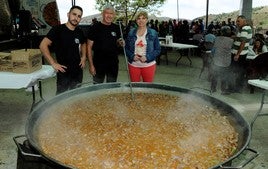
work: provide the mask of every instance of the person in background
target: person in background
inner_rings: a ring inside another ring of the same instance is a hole
[[[247,71],[248,78],[254,78],[252,77],[258,78],[254,75],[256,71],[255,72],[256,63],[259,61],[254,60],[258,57],[258,59],[256,60],[260,60],[258,56],[261,54],[264,53],[268,52],[267,47],[262,39],[259,38],[255,38],[257,39],[254,39],[253,46],[250,46],[249,49],[247,57],[248,62],[248,66]],[[261,58],[261,62],[263,61]],[[257,65],[259,65],[258,63]]]
[[[216,92],[217,84],[218,79],[220,79],[221,85],[221,94],[230,94],[227,90],[228,79],[230,74],[231,54],[231,50],[233,43],[233,39],[229,37],[232,35],[231,28],[228,26],[223,26],[220,31],[220,35],[215,38],[214,44],[212,50],[212,56],[213,60],[211,68],[212,68],[211,88],[211,92]]]
[[[85,67],[86,57],[86,38],[82,30],[77,27],[81,19],[83,12],[82,8],[79,6],[72,6],[69,11],[67,15],[68,19],[67,23],[56,26],[51,28],[51,29],[46,36],[41,42],[39,47],[41,51],[46,59],[52,66],[56,70],[57,74],[57,88],[56,95],[70,89],[74,88],[82,82],[83,72],[83,68]],[[53,58],[49,48],[51,46],[53,46],[55,51],[56,60]]]
[[[252,29],[247,22],[247,20],[245,16],[241,15],[237,17],[236,22],[238,31],[235,37],[234,38],[234,42],[232,48],[232,61],[231,65],[233,76],[233,78],[234,84],[229,84],[229,91],[232,92],[236,92],[240,93],[242,89],[244,86],[246,74],[247,64],[246,57],[248,53],[249,43],[252,38]]]
[[[166,37],[167,34],[168,36],[168,22],[166,21],[162,21],[159,25],[159,36],[162,37]]]
[[[207,31],[208,32],[212,32],[213,28],[215,30],[214,20],[213,22],[212,20],[208,26]]]
[[[211,76],[212,71],[211,68],[212,59],[211,54],[211,50],[213,47],[215,40],[216,36],[214,35],[215,31],[215,28],[213,32],[213,30],[207,30],[207,31],[204,37],[204,40],[200,42],[200,47],[199,47],[201,51],[200,53],[202,58],[203,63],[203,67],[201,71],[202,73],[204,69],[204,66],[208,68],[208,82],[209,80],[210,82],[212,74]]]
[[[147,12],[143,11],[142,11],[137,14],[136,18],[136,22],[138,26],[137,28],[131,30],[128,35],[126,39],[125,49],[127,58],[128,58],[128,65],[130,78],[132,82],[140,82],[142,77],[142,82],[153,82],[156,69],[156,57],[160,54],[161,50],[157,32],[153,29],[150,28],[146,26],[148,21],[148,16]]]
[[[252,39],[252,45],[250,46],[249,47],[248,55],[247,56],[252,59],[255,59],[253,58],[257,57],[257,55],[267,52],[267,46],[266,46],[264,41],[264,37],[257,36],[255,35]]]
[[[121,35],[119,26],[113,23],[115,16],[115,9],[109,4],[104,6],[102,13],[102,21],[97,23],[92,26],[89,32],[87,42],[87,54],[89,62],[89,71],[93,78],[93,84],[103,83],[106,77],[106,82],[116,82],[118,76],[119,62],[118,55],[120,51],[120,48],[123,44],[123,40],[121,39]]]
[[[136,24],[134,20],[129,20],[129,21],[125,29],[124,33],[124,37],[126,37],[130,30],[136,27]]]
[[[259,55],[259,54],[267,52],[267,47],[264,42],[264,41],[260,39],[256,39],[254,42],[253,49],[252,49],[255,55]]]
[[[230,18],[227,19],[227,24],[231,29],[232,34],[236,35],[235,34],[236,30],[236,26],[234,21],[230,20],[232,19]]]
[[[214,43],[216,36],[215,34],[216,30],[214,29],[210,30],[208,30],[205,35],[204,38],[203,44],[205,49],[207,50],[211,50],[214,44]]]
[[[205,27],[202,19],[198,19],[199,25],[199,33],[203,34]]]
[[[189,23],[187,20],[183,20],[182,23],[178,29],[178,35],[177,40],[178,38],[178,43],[182,43],[186,44],[189,43],[189,38],[190,34]]]

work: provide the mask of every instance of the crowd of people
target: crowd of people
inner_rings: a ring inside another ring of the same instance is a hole
[[[158,22],[158,20],[150,20],[148,26],[156,30],[161,38],[167,35],[173,35],[173,42],[191,44],[199,46],[197,54],[201,56],[204,52],[206,56],[208,54],[204,51],[211,51],[210,61],[205,61],[209,63],[209,79],[211,82],[211,92],[215,92],[217,88],[217,81],[220,80],[221,84],[221,90],[222,94],[239,93],[245,86],[245,81],[249,78],[251,69],[250,61],[247,58],[248,55],[258,55],[267,52],[267,44],[268,30],[265,35],[258,33],[253,33],[251,22],[249,22],[245,16],[241,15],[233,22],[230,17],[227,21],[217,22],[211,21],[206,30],[204,27],[203,21],[199,19],[190,23],[186,20],[179,21],[173,20]]]
[[[187,20],[171,20],[167,21],[149,20],[148,13],[144,11],[139,11],[134,20],[130,22],[123,30],[120,25],[113,23],[116,15],[115,10],[112,5],[107,5],[103,8],[101,21],[94,20],[86,34],[78,27],[82,17],[83,9],[78,6],[72,6],[67,14],[68,20],[66,23],[53,27],[40,44],[40,49],[47,60],[57,72],[57,94],[76,88],[82,83],[83,71],[87,58],[89,63],[89,72],[93,77],[93,83],[116,82],[118,74],[119,64],[118,56],[123,47],[124,49],[128,64],[128,69],[131,82],[153,82],[156,69],[156,58],[160,55],[161,49],[159,41],[159,37],[164,37],[168,35],[173,36],[173,42],[184,43],[193,43],[200,46],[201,50],[209,50],[212,52],[211,73],[211,91],[215,93],[217,86],[217,82],[220,78],[222,94],[228,94],[234,92],[240,92],[245,78],[247,62],[246,57],[250,51],[256,55],[267,51],[265,40],[265,36],[260,36],[254,35],[251,27],[246,18],[242,15],[237,17],[236,21],[227,20],[216,24],[212,21],[208,26],[206,31],[202,19],[190,22]],[[55,49],[55,56],[54,58],[49,48]],[[253,46],[252,50],[249,50],[251,43]]]
[[[199,35],[202,37],[207,32],[213,32],[219,35],[221,27],[225,26],[229,26],[231,29],[231,31],[234,35],[237,30],[235,22],[228,18],[226,23],[225,21],[219,22],[217,22],[211,21],[206,30],[205,31],[205,26],[202,19],[199,19],[191,21],[184,19],[186,20],[175,20],[177,19],[164,20],[160,22],[156,18],[155,20],[151,19],[147,24],[149,28],[155,29],[158,33],[159,37],[164,37],[168,35],[172,35],[173,37],[174,42],[183,43],[189,43],[189,39],[193,38],[194,35]],[[135,21],[129,21],[129,27],[135,27]]]
[[[202,46],[206,49],[207,38],[205,37],[209,36],[209,43],[211,44],[208,50],[212,51],[211,52],[211,58],[209,70],[209,75],[211,75],[209,79],[211,82],[211,92],[215,92],[217,89],[217,81],[220,80],[221,84],[221,90],[222,94],[241,93],[243,88],[247,86],[247,81],[251,76],[252,72],[256,72],[253,64],[256,64],[256,60],[249,59],[249,55],[254,55],[254,58],[263,53],[267,52],[267,45],[265,41],[264,35],[257,33],[254,34],[252,26],[245,16],[241,15],[236,18],[235,24],[228,19],[228,25],[224,21],[218,31],[215,27],[209,26],[210,27],[204,35]],[[258,75],[253,78],[258,78]],[[215,35],[213,38],[213,34]]]

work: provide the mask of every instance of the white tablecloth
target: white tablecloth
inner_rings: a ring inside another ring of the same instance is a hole
[[[198,48],[198,46],[188,44],[176,43],[171,43],[167,44],[165,43],[160,43],[161,46],[166,47],[170,47],[180,49],[187,49]]]
[[[171,43],[167,44],[165,43],[161,43],[159,44],[163,47],[169,47],[177,49],[179,52],[179,55],[176,62],[176,67],[178,64],[178,63],[183,56],[181,52],[180,51],[182,49],[188,49],[188,55],[186,55],[186,56],[190,63],[191,66],[192,64],[192,62],[189,56],[190,56],[190,53],[191,49],[198,48],[198,46],[188,44],[176,43]]]
[[[53,77],[57,74],[56,73],[51,65],[42,65],[42,69],[39,70],[28,74],[24,74],[8,72],[0,72],[0,89],[16,89],[27,88],[35,85],[38,81],[38,80],[42,80]]]
[[[254,80],[248,80],[248,82],[249,84],[263,89],[268,90],[268,81],[266,80],[252,79]]]

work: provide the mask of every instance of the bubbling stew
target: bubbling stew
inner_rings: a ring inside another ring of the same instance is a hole
[[[158,93],[137,92],[134,99],[127,93],[113,93],[80,99],[72,102],[61,103],[49,109],[45,114],[46,118],[41,118],[37,129],[38,141],[43,152],[50,157],[66,165],[79,169],[102,168],[117,169],[121,168],[125,169],[138,168],[166,168],[170,169],[174,168],[193,169],[207,169],[224,161],[234,154],[238,143],[238,134],[230,123],[227,117],[223,116],[220,110],[215,108],[207,102],[186,94],[181,96]]]

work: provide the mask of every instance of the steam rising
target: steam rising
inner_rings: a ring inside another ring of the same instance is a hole
[[[222,116],[220,112],[203,99],[186,94],[176,95],[171,95],[152,93],[136,93],[134,102],[129,94],[120,93],[118,94],[107,94],[92,96],[85,95],[71,98],[58,103],[49,108],[42,116],[38,122],[37,131],[39,138],[39,142],[43,150],[50,156],[61,161],[65,164],[81,168],[144,168],[157,167],[174,168],[194,167],[201,168],[208,168],[227,158],[231,155],[237,144],[237,134],[226,118]]]

